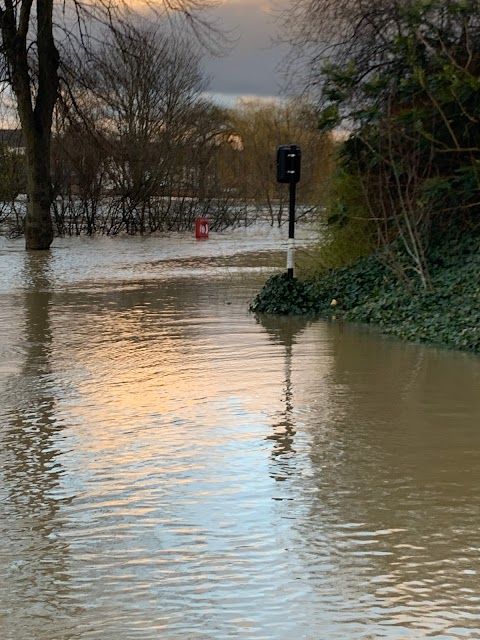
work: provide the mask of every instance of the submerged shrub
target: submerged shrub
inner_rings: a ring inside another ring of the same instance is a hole
[[[384,333],[406,340],[426,343],[480,353],[480,233],[443,237],[442,241],[432,243],[429,253],[432,276],[432,290],[425,290],[418,281],[408,290],[403,287],[393,272],[380,261],[377,256],[370,256],[356,260],[348,267],[329,271],[316,281],[287,280],[286,274],[272,276],[258,295],[250,309],[259,313],[290,315],[308,314],[328,318],[339,315],[347,321],[375,325]]]
[[[289,279],[286,273],[271,276],[263,288],[255,298],[253,302],[250,306],[250,310],[256,313],[260,313],[280,315],[299,315],[316,313],[316,306],[313,287],[311,283],[303,282],[295,278]]]

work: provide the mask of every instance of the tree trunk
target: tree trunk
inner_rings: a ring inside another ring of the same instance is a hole
[[[52,133],[52,116],[58,93],[59,79],[58,75],[59,55],[53,39],[53,0],[36,0],[34,13],[36,24],[37,74],[34,79],[29,64],[29,52],[32,45],[28,37],[31,26],[33,0],[22,0],[19,6],[12,0],[5,0],[5,9],[0,11],[0,27],[2,39],[3,51],[7,63],[11,84],[17,100],[18,112],[26,148],[27,188],[28,201],[25,227],[26,249],[48,249],[53,239],[53,227],[50,209],[52,203],[50,145]]]
[[[54,42],[52,18],[53,10],[53,0],[36,0],[37,17],[38,81],[37,94],[33,109],[22,109],[19,103],[19,113],[26,140],[28,203],[25,227],[26,248],[40,250],[49,248],[53,240],[53,227],[50,208],[52,203],[51,168],[50,152],[52,133],[52,119],[54,107],[58,96],[59,76],[58,78],[59,54]]]
[[[49,142],[50,132],[39,133],[35,130],[31,131],[24,130],[24,134],[26,145],[27,195],[28,195],[27,214],[25,220],[25,237],[26,249],[37,250],[49,249],[54,237],[51,213],[52,196],[50,166],[50,146]]]

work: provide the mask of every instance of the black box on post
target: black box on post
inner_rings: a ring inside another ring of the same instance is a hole
[[[300,179],[301,157],[301,149],[296,145],[285,145],[279,147],[277,153],[277,182],[284,183],[298,183]]]

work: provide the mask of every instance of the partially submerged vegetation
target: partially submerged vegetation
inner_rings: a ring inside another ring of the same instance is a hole
[[[327,270],[322,277],[288,280],[284,273],[272,276],[252,303],[252,309],[255,313],[306,315],[375,325],[384,333],[406,340],[430,343],[445,347],[480,353],[480,328],[479,324],[480,308],[480,234],[456,236],[452,233],[448,246],[442,242],[432,243],[428,255],[431,266],[432,287],[425,289],[420,284],[407,288],[400,282],[392,270],[375,255],[358,258],[347,267]]]
[[[310,218],[324,210],[319,248],[300,266],[301,280],[289,281],[282,275],[271,278],[252,306],[256,312],[283,314],[314,314],[379,325],[386,333],[478,352],[480,200],[480,3],[476,0],[321,0],[300,0],[285,15],[286,25],[305,99],[286,103],[245,103],[232,111],[205,100],[206,85],[198,45],[172,31],[115,14],[100,41],[61,54],[67,83],[60,82],[59,61],[54,55],[48,84],[37,83],[36,64],[50,60],[39,31],[35,54],[16,69],[7,46],[4,52],[23,130],[19,148],[4,138],[0,142],[0,229],[12,236],[27,234],[27,248],[48,249],[54,235],[143,234],[192,229],[196,215],[208,216],[211,230],[219,230],[267,218],[272,225],[284,223],[288,207],[288,191],[274,180],[274,155],[278,146],[291,142],[301,145],[304,159],[297,211]],[[35,141],[29,116],[33,102],[45,110],[39,140]],[[1,28],[5,45],[14,41],[15,21],[4,20]],[[332,151],[334,134],[343,125],[351,134]],[[181,3],[181,8],[210,6],[206,1]],[[27,28],[31,5],[27,3],[23,27]],[[51,28],[47,38],[56,53]]]
[[[320,21],[313,0],[299,0],[296,13],[288,20],[294,43],[311,61],[303,59],[304,67],[323,57],[324,67],[306,81],[321,84],[319,125],[325,132],[347,121],[352,133],[339,148],[338,163],[316,259],[312,257],[301,281],[287,284],[283,276],[275,276],[258,296],[252,308],[258,312],[281,313],[312,313],[370,324],[399,337],[480,352],[480,86],[480,3],[472,0],[413,0],[409,2],[325,1]],[[290,302],[279,303],[278,296],[290,296]],[[341,42],[334,39],[341,33]]]
[[[229,110],[205,98],[207,83],[202,66],[202,59],[192,44],[158,26],[139,24],[125,20],[93,47],[90,58],[79,55],[71,64],[72,77],[56,103],[51,148],[51,210],[54,235],[143,234],[192,230],[196,216],[208,216],[211,230],[221,230],[266,218],[273,224],[281,224],[288,210],[288,193],[276,183],[273,165],[277,146],[294,140],[303,147],[307,160],[304,166],[305,187],[299,197],[299,211],[311,218],[321,206],[331,155],[331,135],[318,130],[316,110],[308,102],[283,103],[246,101]],[[21,130],[0,138],[0,229],[15,237],[24,233],[28,200],[17,195],[27,193],[27,161]]]

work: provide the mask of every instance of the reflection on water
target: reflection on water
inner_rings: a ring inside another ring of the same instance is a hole
[[[51,363],[53,337],[50,316],[52,301],[49,276],[50,255],[46,253],[25,254],[22,277],[27,285],[18,302],[23,312],[23,319],[17,318],[17,327],[22,338],[20,350],[22,355],[16,375],[5,378],[5,386],[2,390],[2,408],[8,407],[8,415],[2,412],[1,451],[2,484],[0,488],[1,520],[1,559],[4,587],[1,591],[1,608],[8,613],[7,624],[3,625],[0,637],[34,637],[36,626],[51,637],[59,629],[52,621],[62,619],[62,597],[67,580],[65,572],[66,544],[57,536],[61,524],[57,521],[61,504],[53,495],[60,484],[61,469],[57,464],[59,450],[55,443],[56,436],[61,428],[56,419],[56,405],[52,381],[54,374]],[[32,624],[25,622],[31,618]]]
[[[479,626],[478,570],[479,564],[477,528],[480,512],[475,496],[480,488],[479,448],[478,363],[460,356],[416,348],[349,333],[336,340],[335,355],[320,406],[329,405],[337,412],[312,435],[311,456],[314,471],[307,490],[314,493],[308,516],[296,524],[305,562],[314,574],[323,573],[324,580],[315,584],[324,598],[332,597],[331,603],[347,637],[364,637],[362,615],[368,609],[373,637],[477,637]]]
[[[285,374],[283,408],[278,413],[278,417],[273,424],[273,433],[266,438],[275,442],[272,452],[272,457],[278,463],[275,467],[275,480],[285,480],[289,473],[289,461],[296,452],[293,445],[296,431],[295,425],[292,377],[292,350],[296,339],[310,323],[306,318],[273,317],[266,315],[258,316],[257,320],[265,330],[275,345],[281,345],[284,349],[284,368]]]
[[[232,261],[195,256],[190,241],[174,240],[188,260],[174,262],[171,253],[139,239],[126,243],[92,242],[78,252],[59,240],[50,254],[27,254],[13,243],[0,246],[0,259],[7,274],[0,288],[0,570],[0,640],[105,639],[256,639],[480,638],[479,545],[480,506],[480,364],[477,358],[393,342],[358,329],[299,319],[254,318],[246,312],[247,302],[264,276],[256,272],[257,262],[232,271]],[[232,251],[223,247],[221,238],[216,239],[219,257]],[[202,243],[198,253],[213,251]]]

